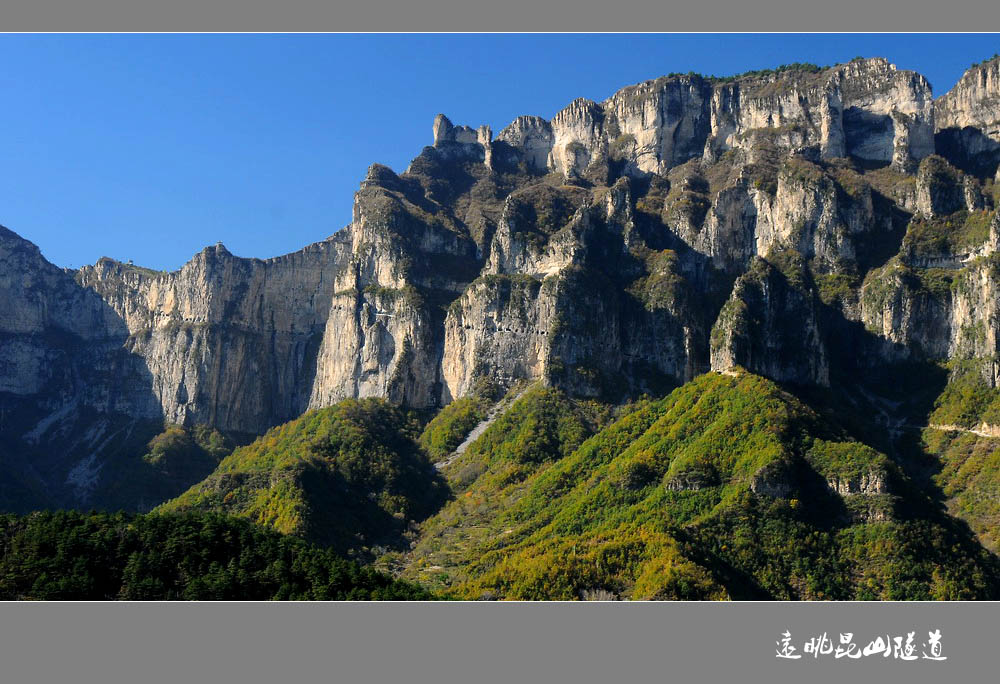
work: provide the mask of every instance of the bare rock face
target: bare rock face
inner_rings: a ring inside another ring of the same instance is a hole
[[[151,389],[167,421],[180,424],[206,423],[227,431],[254,433],[260,425],[300,414],[306,408],[306,388],[313,377],[316,352],[330,302],[330,287],[339,262],[346,254],[342,241],[333,240],[310,246],[296,253],[266,261],[233,257],[222,245],[205,249],[176,273],[155,273],[106,259],[80,270],[77,281],[89,292],[97,292],[129,330],[125,348],[134,356],[141,358],[152,375]]]
[[[859,246],[883,229],[881,218],[876,215],[871,188],[862,182],[849,193],[816,163],[794,152],[786,157],[776,170],[773,192],[763,189],[756,180],[741,172],[735,183],[718,191],[712,199],[705,196],[706,209],[702,214],[680,211],[671,216],[677,225],[679,234],[692,248],[710,258],[715,266],[724,271],[740,273],[747,269],[753,257],[767,255],[777,251],[792,250],[812,261],[817,269],[824,272],[841,269],[857,261]],[[691,199],[681,194],[668,210],[691,206]],[[682,187],[691,181],[683,179]]]
[[[469,159],[483,162],[487,168],[491,168],[493,152],[492,139],[492,132],[488,126],[481,126],[477,131],[467,126],[454,126],[446,116],[439,114],[435,119],[433,129],[434,141],[433,146],[440,156],[448,158]]]
[[[944,155],[962,170],[984,176],[994,175],[999,172],[1000,162],[1000,57],[994,57],[970,68],[953,88],[935,101],[936,146],[939,153]]]
[[[781,499],[789,499],[794,498],[798,490],[798,486],[794,472],[794,465],[788,461],[773,461],[763,467],[752,476],[750,483],[751,491],[758,495]]]
[[[448,143],[468,145],[480,143],[477,132],[467,126],[454,126],[448,118],[442,114],[438,114],[435,119],[433,128],[434,142],[434,147],[440,147]]]
[[[497,137],[517,150],[531,168],[552,170],[568,177],[585,175],[587,168],[617,158],[624,163],[624,172],[636,176],[648,173],[664,174],[671,168],[698,156],[712,162],[729,149],[751,149],[755,132],[766,129],[777,136],[787,150],[816,146],[824,158],[852,156],[871,162],[880,162],[908,168],[934,151],[933,103],[929,84],[918,74],[898,70],[885,59],[870,59],[824,70],[783,72],[718,81],[692,75],[661,78],[625,88],[602,103],[577,99],[548,122],[534,117],[520,117]]]
[[[94,292],[79,287],[70,271],[59,269],[46,261],[37,247],[0,226],[0,392],[29,401],[37,401],[48,413],[67,415],[85,406],[97,411],[119,411],[146,416],[157,414],[151,398],[141,390],[141,378],[148,373],[141,363],[121,349],[129,334],[127,327],[110,306]]]
[[[929,290],[924,287],[914,271],[898,261],[894,261],[871,276],[864,285],[862,293],[862,318],[868,330],[888,343],[884,348],[885,360],[891,361],[909,357],[914,351],[919,350],[919,355],[934,358],[946,357],[950,342],[950,295],[946,292]]]
[[[827,481],[828,487],[834,492],[841,496],[888,494],[889,490],[886,473],[879,471],[871,471],[862,474],[858,477],[833,477]]]
[[[747,113],[735,118],[739,123],[734,130],[770,127],[800,132],[801,138],[790,137],[788,141],[802,146],[819,145],[823,158],[850,156],[870,162],[891,163],[899,168],[908,167],[934,151],[933,103],[930,86],[923,77],[913,72],[899,71],[885,59],[875,58],[855,61],[814,74],[795,74],[783,77],[791,83],[782,83],[782,75],[748,83],[742,96]]]
[[[668,473],[664,480],[664,488],[669,491],[694,491],[716,486],[721,484],[721,479],[716,469],[709,464],[699,464],[675,473]],[[758,478],[755,482],[757,482],[758,491],[769,488],[763,484],[763,479]],[[768,491],[776,491],[774,488]]]
[[[931,245],[941,250],[934,256],[919,257],[913,245],[905,246],[902,254],[870,273],[861,289],[861,319],[866,328],[888,344],[881,348],[883,360],[898,360],[902,358],[933,359],[963,359],[979,362],[985,380],[995,387],[1000,379],[996,365],[998,329],[997,247],[1000,242],[1000,218],[995,211],[968,212],[960,210],[955,221],[961,220],[989,224],[981,236],[973,234],[965,244]],[[954,223],[950,229],[944,221],[945,231],[965,228]]]
[[[606,154],[603,131],[604,117],[603,108],[595,102],[581,98],[576,100],[555,115],[551,122],[553,134],[553,147],[548,160],[549,168],[568,177],[576,177],[581,175],[591,163]]]
[[[703,323],[673,296],[673,289],[683,287],[675,253],[668,250],[652,254],[642,251],[643,263],[630,249],[630,243],[637,239],[628,182],[620,182],[595,199],[570,188],[556,192],[545,188],[508,197],[482,273],[449,307],[444,328],[443,378],[447,399],[465,395],[479,377],[487,376],[506,386],[518,379],[539,379],[584,395],[599,395],[614,384],[642,386],[653,378],[692,378],[698,337]],[[671,280],[670,290],[662,300],[655,282],[661,278]],[[560,226],[554,233],[538,232],[538,226]],[[632,293],[621,292],[622,281],[632,282]],[[573,211],[574,201],[584,203]]]
[[[921,76],[913,72],[899,71],[885,59],[856,60],[835,69],[837,81],[841,86],[845,136],[845,149],[848,155],[875,162],[891,161],[894,167],[909,170],[924,157],[934,152],[934,111],[930,84]]]
[[[441,315],[435,300],[442,295],[452,299],[471,280],[476,268],[476,246],[470,238],[448,225],[446,218],[433,219],[438,208],[426,200],[419,185],[409,184],[383,168],[374,170],[356,196],[353,221],[345,236],[351,240],[347,260],[332,283],[332,295],[319,350],[309,403],[310,408],[330,405],[344,398],[380,396],[418,407],[436,406],[440,400]]]
[[[56,328],[84,339],[99,339],[120,334],[124,329],[98,298],[76,287],[72,272],[59,269],[46,261],[37,247],[6,228],[0,228],[0,312],[4,333],[18,335],[39,334],[50,328]]]
[[[829,369],[826,336],[821,328],[815,302],[810,293],[803,292],[789,283],[787,277],[762,259],[755,259],[749,270],[737,280],[730,298],[722,310],[711,334],[711,370],[726,371],[739,366],[774,379],[795,383],[829,385]]]
[[[665,174],[669,169],[690,159],[701,155],[710,132],[712,118],[710,106],[711,89],[701,77],[683,76],[650,81],[621,90],[603,104],[609,119],[606,140],[607,145],[626,160],[626,171],[634,174],[649,173]]]
[[[844,156],[840,98],[836,89],[828,86],[829,73],[776,74],[762,77],[753,77],[719,85],[712,94],[712,134],[706,149],[714,155],[728,149],[746,147],[752,137],[752,130],[773,129],[784,145],[791,149],[818,144],[825,156]]]
[[[952,128],[962,129],[968,127],[976,128],[985,136],[1000,143],[1000,57],[994,57],[968,69],[953,89],[935,101],[936,125],[937,130]]]
[[[514,277],[496,275],[484,277],[474,282],[450,308],[445,323],[445,335],[442,373],[447,397],[456,398],[468,394],[479,377],[493,377],[505,385],[522,378],[538,379],[544,376],[551,360],[551,344],[548,338],[556,332],[557,304],[552,279],[545,284],[529,276]]]
[[[940,157],[934,156],[925,159],[920,165],[916,181],[917,190],[916,205],[917,210],[929,218],[951,214],[966,206],[966,197],[973,194],[971,188],[967,192],[961,174]],[[974,195],[969,197],[971,203],[976,203]]]
[[[1000,387],[1000,365],[996,362],[1000,355],[1000,326],[997,322],[1000,309],[1000,288],[998,278],[1000,272],[995,245],[989,256],[977,259],[956,274],[950,309],[949,341],[948,354],[950,358],[968,359],[979,362],[983,378],[993,387]],[[1000,221],[994,220],[992,228],[995,237],[1000,227]]]
[[[827,70],[783,72],[718,81],[695,76],[666,77],[623,89],[601,104],[580,99],[558,113],[549,124],[550,137],[541,121],[519,120],[499,137],[523,151],[537,169],[548,145],[546,168],[568,176],[583,175],[588,167],[616,157],[623,161],[626,174],[661,173],[696,156],[713,161],[727,150],[751,148],[755,131],[770,129],[788,150],[815,146],[825,158],[848,156],[909,168],[934,151],[933,101],[928,81],[913,72],[898,71],[884,59],[860,60]]]
[[[938,154],[944,156],[953,164],[964,171],[983,177],[995,176],[1000,170],[1000,143],[984,134],[981,129],[970,126],[962,128],[946,128],[938,131],[935,135],[935,144]]]
[[[554,143],[554,138],[551,124],[546,120],[533,116],[520,116],[498,134],[497,139],[517,151],[519,156],[531,171],[545,171],[548,167],[549,156]]]

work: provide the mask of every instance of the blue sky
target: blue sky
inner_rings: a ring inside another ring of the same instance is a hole
[[[265,257],[286,253],[330,235],[350,221],[352,197],[370,162],[384,163],[399,171],[430,141],[433,116],[444,111],[455,123],[491,125],[495,133],[521,113],[550,117],[577,96],[601,100],[623,86],[675,71],[722,75],[798,61],[832,65],[859,56],[885,56],[902,68],[918,70],[930,80],[937,96],[951,87],[968,65],[1000,52],[1000,35],[786,35],[0,35],[0,86],[4,102],[0,110],[0,223],[38,244],[47,258],[59,266],[78,267],[106,255],[157,269],[176,269],[204,246],[221,240],[235,255]]]

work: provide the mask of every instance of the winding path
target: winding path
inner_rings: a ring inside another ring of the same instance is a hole
[[[532,385],[528,385],[512,396],[508,394],[491,408],[485,419],[475,426],[459,446],[443,460],[435,463],[435,469],[440,470],[449,465],[462,455],[466,449],[484,433],[489,427],[506,409],[520,398]]]
[[[955,431],[968,433],[989,438],[1000,438],[1000,426],[996,426],[983,423],[978,429],[974,428],[967,428],[960,426],[949,424],[930,424],[925,427],[927,428],[952,432]],[[920,429],[924,429],[917,426],[911,426]]]

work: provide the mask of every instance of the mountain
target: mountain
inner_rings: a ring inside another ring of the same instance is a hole
[[[429,464],[446,473],[484,449],[490,426],[503,421],[543,463],[570,459],[621,410],[644,394],[655,398],[721,373],[753,373],[796,395],[795,411],[836,417],[813,438],[865,446],[889,461],[883,468],[930,503],[966,520],[979,540],[993,549],[998,516],[990,498],[996,425],[991,407],[1000,377],[997,344],[1000,137],[995,120],[1000,57],[971,67],[953,90],[935,99],[926,79],[877,57],[829,67],[799,64],[724,78],[674,74],[624,88],[601,103],[577,99],[550,119],[521,116],[497,134],[435,118],[432,139],[403,173],[372,164],[355,197],[352,222],[332,236],[292,254],[264,260],[235,257],[219,243],[169,274],[107,259],[75,271],[55,267],[30,243],[6,228],[0,236],[0,507],[16,512],[58,507],[145,511],[160,506],[226,511],[365,557],[382,554],[407,567],[415,526],[435,525],[449,488]],[[616,592],[714,596],[739,593],[719,575],[720,557],[683,538],[686,523],[676,523],[661,537],[692,593],[619,576]],[[745,584],[769,595],[868,595],[854,584],[808,589],[776,585],[745,566]],[[523,435],[511,416],[537,385],[562,397]],[[938,583],[922,578],[912,595],[981,593],[973,580]],[[746,467],[712,461],[721,488],[745,496]],[[822,562],[843,563],[851,547],[840,533],[820,527],[829,543]],[[498,591],[486,573],[461,580],[458,591]],[[492,458],[468,463],[462,488],[488,471]],[[783,448],[805,459],[821,481],[829,475],[782,436]],[[786,511],[792,536],[812,527]],[[926,522],[947,537],[952,517]]]

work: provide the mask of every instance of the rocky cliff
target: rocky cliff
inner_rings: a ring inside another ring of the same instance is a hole
[[[994,57],[970,68],[950,91],[943,95],[935,101],[936,125],[938,129],[973,127],[979,129],[982,134],[996,141],[1000,141],[1000,55]]]
[[[355,196],[353,220],[343,231],[292,254],[268,260],[236,258],[220,245],[205,249],[177,272],[161,273],[106,259],[73,273],[55,268],[29,243],[7,230],[0,232],[0,386],[6,448],[51,444],[70,416],[91,415],[211,426],[232,434],[251,434],[346,398],[377,396],[416,408],[436,408],[469,393],[478,379],[489,377],[503,386],[536,378],[577,395],[617,399],[676,386],[707,370],[741,366],[786,383],[824,386],[888,361],[970,359],[994,386],[998,381],[996,251],[1000,230],[996,212],[998,60],[972,67],[952,91],[934,101],[926,79],[876,57],[827,68],[800,65],[724,79],[676,74],[625,88],[603,102],[577,99],[549,120],[523,115],[494,136],[489,127],[457,126],[440,114],[433,123],[433,139],[401,174],[373,164]],[[42,482],[63,479],[88,456],[77,448],[74,458],[37,475]]]
[[[1000,154],[1000,55],[970,67],[953,88],[935,101],[937,147],[949,151],[957,165],[981,175],[988,175],[991,169],[995,170]]]

